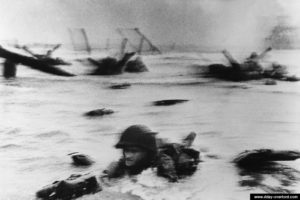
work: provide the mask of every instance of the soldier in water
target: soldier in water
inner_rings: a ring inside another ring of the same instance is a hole
[[[108,168],[104,170],[102,178],[117,178],[126,175],[136,175],[149,168],[157,168],[157,174],[168,179],[169,181],[174,182],[182,175],[191,174],[195,171],[199,162],[199,152],[188,147],[195,138],[195,133],[191,133],[192,137],[187,139],[192,141],[187,141],[181,144],[173,143],[167,143],[161,144],[158,148],[156,136],[157,133],[152,131],[147,127],[143,125],[132,125],[122,132],[119,142],[114,146],[117,148],[122,149],[123,155],[120,160],[110,164]]]
[[[180,178],[187,175],[190,175],[196,171],[199,160],[199,151],[189,148],[194,140],[196,135],[195,133],[191,133],[184,139],[182,143],[169,143],[163,142],[158,145],[156,135],[157,133],[150,130],[147,126],[141,125],[134,125],[130,126],[122,132],[119,140],[115,147],[122,150],[123,155],[118,161],[112,162],[106,170],[105,169],[100,177],[102,183],[108,183],[111,178],[120,178],[126,176],[134,176],[149,168],[157,168],[157,175],[167,178],[171,182],[176,182]],[[44,199],[69,199],[87,194],[98,192],[102,189],[95,176],[87,174],[85,175],[78,175],[74,174],[65,180],[60,181],[56,181],[52,184],[45,187],[37,192],[37,197]]]

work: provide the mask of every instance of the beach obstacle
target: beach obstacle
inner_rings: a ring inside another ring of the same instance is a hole
[[[148,37],[139,30],[139,28],[118,28],[117,31],[120,36],[124,39],[126,39],[126,44],[128,43],[129,46],[136,52],[140,55],[141,54],[144,52],[149,52],[153,54],[160,54],[162,53],[158,47],[154,45]]]
[[[44,72],[49,74],[61,76],[75,76],[75,75],[49,64],[45,61],[41,60],[31,57],[26,56],[16,53],[7,50],[0,46],[0,57],[4,58],[5,60],[3,73],[4,77],[15,77],[16,75],[16,67],[19,63],[20,64],[24,65],[36,70]]]
[[[8,79],[9,78],[15,78],[16,76],[17,68],[17,64],[13,62],[12,62],[9,60],[5,60],[4,64],[3,65],[3,76]]]

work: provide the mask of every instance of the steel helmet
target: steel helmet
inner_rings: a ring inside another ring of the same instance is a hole
[[[143,125],[133,125],[125,129],[121,134],[121,136],[119,142],[114,146],[117,148],[122,148],[130,146],[135,146],[148,150],[152,152],[157,152],[156,138],[155,136],[157,133],[150,130],[147,126]]]

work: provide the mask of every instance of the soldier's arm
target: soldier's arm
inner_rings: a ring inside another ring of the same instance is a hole
[[[166,178],[171,182],[175,182],[179,179],[178,178],[175,167],[175,163],[171,157],[166,154],[161,153],[158,158],[157,168],[157,172],[158,176],[161,176]]]

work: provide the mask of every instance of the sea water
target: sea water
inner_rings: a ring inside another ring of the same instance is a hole
[[[92,173],[98,176],[110,162],[118,159],[121,154],[114,147],[121,131],[133,124],[144,124],[159,133],[158,137],[167,138],[172,142],[180,142],[184,136],[193,131],[198,134],[193,147],[201,151],[201,161],[195,174],[176,183],[169,183],[162,178],[155,176],[155,171],[149,170],[134,178],[125,178],[116,182],[110,186],[104,186],[103,192],[84,196],[79,199],[142,199],[146,200],[179,199],[203,199],[248,200],[251,192],[300,192],[300,160],[280,163],[280,173],[244,174],[231,162],[234,157],[244,150],[267,148],[279,150],[300,150],[300,82],[289,82],[277,81],[277,85],[268,86],[264,84],[265,80],[242,82],[231,82],[205,77],[203,73],[204,65],[215,63],[227,63],[220,53],[183,52],[143,56],[143,60],[149,69],[146,73],[126,73],[114,76],[91,76],[85,75],[92,67],[74,59],[70,60],[73,64],[62,68],[78,75],[74,77],[59,77],[41,73],[23,66],[18,66],[17,78],[7,80],[0,77],[0,178],[0,199],[19,200],[34,199],[36,191],[56,180],[62,180],[75,173]],[[273,61],[287,65],[290,73],[300,76],[300,51],[273,51],[266,60],[266,65]],[[91,167],[74,167],[68,154],[78,152],[89,155],[95,162]],[[85,112],[106,107],[115,111],[112,115],[90,118],[84,116]],[[190,100],[183,103],[171,106],[152,106],[153,101],[173,98]],[[114,90],[108,87],[120,83],[131,83],[131,88]],[[245,184],[255,179],[254,184]]]

